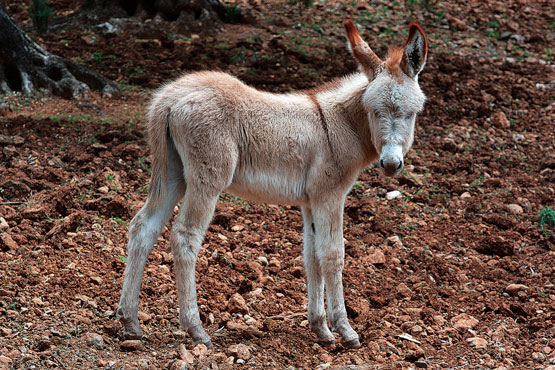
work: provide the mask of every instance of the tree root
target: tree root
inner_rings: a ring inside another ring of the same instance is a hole
[[[98,73],[90,70],[72,61],[50,53],[32,40],[19,28],[13,19],[7,12],[4,5],[0,2],[0,27],[2,31],[0,38],[0,89],[1,94],[10,95],[16,93],[21,93],[25,95],[31,95],[36,92],[51,93],[70,99],[80,97],[91,88],[101,90],[103,95],[107,97],[114,97],[120,93],[116,84]]]

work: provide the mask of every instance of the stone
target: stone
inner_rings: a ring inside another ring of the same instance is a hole
[[[467,339],[468,340],[466,341],[470,343],[472,347],[474,347],[478,349],[486,349],[488,344],[487,340],[484,339],[479,337],[472,337]]]
[[[392,200],[397,198],[401,196],[401,192],[397,190],[393,190],[395,191],[391,191],[386,194],[386,199],[388,200]]]
[[[467,29],[467,26],[465,22],[457,18],[450,15],[446,15],[447,20],[450,27],[455,28],[460,31],[463,31]]]
[[[233,356],[239,359],[247,360],[251,358],[252,355],[249,347],[245,345],[240,343],[241,344],[235,344],[230,346],[227,351],[229,355]]]
[[[186,362],[178,359],[173,362],[170,368],[172,370],[187,370],[188,368],[188,366]]]
[[[261,256],[257,258],[258,262],[262,264],[263,266],[267,266],[269,264],[268,260],[265,256]]]
[[[126,340],[120,343],[120,345],[121,349],[131,351],[141,350],[143,346],[141,341],[139,340]]]
[[[523,209],[520,205],[516,204],[510,204],[506,206],[509,211],[510,212],[515,215],[521,214],[523,213]]]
[[[12,360],[11,358],[10,360],[10,358],[6,356],[0,355],[0,364],[3,364],[7,366]]]
[[[460,195],[460,199],[467,199],[472,197],[470,193],[468,192],[464,192]]]
[[[248,313],[248,307],[245,300],[239,293],[235,293],[229,300],[227,306],[228,311],[231,313]]]
[[[0,144],[5,145],[13,144],[14,145],[20,145],[24,143],[25,141],[25,139],[23,137],[15,135],[16,136],[7,136],[0,134]]]
[[[12,250],[16,250],[18,249],[18,245],[12,238],[10,234],[6,233],[0,233],[0,250],[5,251]]]
[[[87,345],[92,346],[93,346],[98,349],[102,349],[104,346],[104,342],[103,337],[95,333],[87,333],[86,337],[85,338]]]
[[[524,42],[525,41],[525,37],[521,35],[517,34],[512,34],[510,38],[515,41],[515,42],[519,44]]]
[[[421,368],[426,369],[428,367],[427,362],[423,359],[419,359],[414,363],[417,368]]]
[[[480,322],[475,318],[467,314],[463,313],[463,314],[458,315],[453,318],[452,321],[454,324],[454,328],[462,332],[465,332],[472,328]]]
[[[366,258],[368,262],[374,265],[385,264],[386,260],[385,255],[380,249],[375,249],[369,253]]]
[[[9,226],[6,220],[2,217],[0,217],[0,230],[6,230],[10,227]]]
[[[143,322],[146,323],[148,323],[151,319],[151,315],[143,311],[139,311],[138,314],[138,319]]]
[[[181,343],[178,348],[178,352],[180,359],[184,361],[188,364],[192,364],[194,361],[194,357],[186,348],[185,344]]]
[[[401,283],[397,286],[396,291],[399,296],[406,297],[410,297],[414,294],[413,293],[410,288],[409,288],[405,285],[407,284]]]
[[[230,320],[226,322],[226,325],[227,329],[232,330],[241,331],[239,332],[244,332],[248,330],[248,326],[244,323],[240,321],[238,321]]]
[[[394,246],[398,248],[402,248],[403,247],[403,243],[401,241],[399,236],[395,235],[390,237],[389,237],[386,239],[388,243],[389,244]]]
[[[107,194],[109,192],[109,188],[107,186],[103,186],[96,189],[102,194]]]
[[[262,288],[259,287],[252,291],[250,293],[251,296],[256,299],[258,297],[264,298],[262,291]]]
[[[276,258],[271,258],[269,262],[269,267],[273,267],[279,269],[281,268],[281,264],[279,260]]]
[[[443,316],[441,315],[434,315],[433,318],[434,323],[439,326],[443,326],[445,324],[445,320]]]
[[[525,136],[521,134],[513,134],[512,137],[515,142],[519,142],[525,139]]]
[[[517,295],[520,291],[524,291],[529,289],[528,286],[521,284],[509,284],[505,289],[506,292],[511,295]]]
[[[503,112],[495,112],[491,118],[493,125],[499,128],[510,128],[511,124],[507,117],[506,116]]]
[[[541,362],[545,361],[546,357],[543,353],[539,352],[533,352],[532,355],[532,359],[533,359],[538,362]]]
[[[205,344],[198,344],[191,351],[194,356],[197,357],[203,356],[207,354],[209,350]]]
[[[410,329],[412,335],[417,335],[423,332],[423,328],[417,324]]]

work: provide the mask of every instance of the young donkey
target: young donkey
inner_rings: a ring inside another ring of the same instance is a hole
[[[362,39],[353,23],[346,20],[345,27],[351,51],[361,68],[360,72],[310,91],[282,95],[263,92],[247,86],[232,76],[217,72],[200,72],[187,75],[165,86],[155,93],[148,112],[148,130],[153,158],[150,192],[146,204],[132,220],[129,232],[128,257],[122,293],[117,312],[122,321],[126,338],[142,338],[142,332],[138,319],[139,291],[147,257],[178,201],[184,198],[170,236],[170,244],[173,251],[180,312],[180,323],[196,343],[212,344],[201,324],[196,299],[195,262],[205,233],[213,216],[219,194],[224,190],[252,200],[301,206],[304,223],[304,261],[307,278],[309,325],[320,343],[330,344],[335,341],[326,319],[324,303],[324,286],[327,294],[328,318],[332,330],[340,334],[345,346],[360,347],[358,335],[349,324],[343,298],[342,273],[345,260],[342,229],[344,200],[360,171],[376,160],[387,176],[396,175],[403,167],[403,159],[412,144],[416,114],[422,110],[425,98],[418,84],[418,75],[423,68],[427,57],[427,41],[422,29],[411,23],[404,48],[390,50],[388,60],[382,61]]]

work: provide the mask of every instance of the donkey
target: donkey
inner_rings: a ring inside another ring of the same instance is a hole
[[[125,339],[141,339],[143,334],[138,319],[139,294],[146,259],[178,201],[184,199],[170,234],[170,244],[173,252],[180,313],[180,324],[196,344],[212,345],[210,338],[202,326],[197,305],[195,274],[196,259],[215,209],[219,194],[224,191],[256,201],[297,205],[302,209],[304,240],[303,255],[307,279],[309,327],[322,345],[334,344],[333,331],[340,333],[344,347],[360,347],[359,337],[349,323],[344,303],[342,273],[344,265],[343,212],[345,198],[360,172],[377,159],[386,176],[393,176],[402,170],[405,156],[413,141],[416,114],[423,109],[425,97],[418,84],[418,76],[425,64],[427,56],[427,40],[420,26],[411,22],[404,47],[390,50],[387,60],[382,61],[361,37],[352,21],[345,21],[345,27],[351,52],[360,66],[360,71],[312,90],[289,94],[272,94],[249,87],[230,75],[218,72],[199,72],[186,75],[160,89],[154,95],[147,114],[148,132],[153,159],[149,196],[145,204],[132,220],[129,229],[128,257],[117,315],[122,321]],[[327,295],[328,321],[324,305],[324,287]]]

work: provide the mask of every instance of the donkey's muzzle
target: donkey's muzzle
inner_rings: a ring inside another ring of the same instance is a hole
[[[387,158],[385,159],[380,159],[379,162],[379,166],[383,169],[386,176],[391,177],[403,169],[404,165],[403,159]]]

